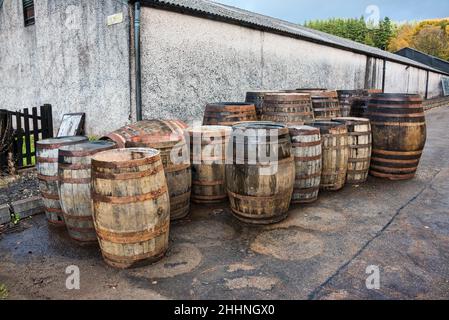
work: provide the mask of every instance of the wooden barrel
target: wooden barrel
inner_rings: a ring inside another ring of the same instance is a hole
[[[231,209],[235,217],[241,221],[251,224],[269,224],[279,222],[287,217],[293,189],[295,168],[293,158],[291,154],[291,143],[288,129],[285,125],[269,122],[250,123],[242,123],[234,126],[230,146],[232,153],[232,164],[226,164],[226,180]],[[270,158],[264,159],[262,155],[266,155]]]
[[[314,121],[314,116],[310,94],[298,93],[267,93],[265,96],[262,111],[262,121],[270,121],[282,123],[289,125],[302,125],[305,121]]]
[[[296,176],[294,189],[292,197],[292,203],[296,204],[309,203],[313,202],[317,200],[320,186],[322,167],[322,150],[320,129],[309,126],[290,126],[289,131],[292,142],[292,150],[295,161]]]
[[[328,90],[326,91],[316,90],[299,89],[296,91],[311,94],[313,108],[315,120],[330,120],[333,118],[341,116],[341,108],[340,106],[337,92]]]
[[[36,142],[36,151],[37,155],[36,159],[40,192],[42,196],[45,211],[48,222],[52,225],[57,226],[64,226],[65,224],[58,191],[59,186],[58,165],[58,149],[64,146],[73,145],[88,141],[87,137],[78,136],[73,137],[64,137],[52,138],[39,141]]]
[[[337,90],[338,97],[341,108],[341,116],[344,117],[350,117],[351,115],[351,111],[352,107],[353,99],[358,96],[363,95],[363,90]]]
[[[75,145],[66,146],[59,149],[59,161],[58,165],[59,179],[59,196],[64,218],[68,231],[70,237],[81,244],[86,243],[98,242],[93,222],[93,211],[91,193],[91,157],[97,153],[115,148],[116,143],[108,141],[96,141],[94,142],[88,142]]]
[[[193,202],[202,204],[217,203],[227,200],[227,193],[225,179],[225,168],[226,152],[232,130],[232,128],[225,126],[202,126],[193,128],[186,129],[186,135],[190,145],[190,159],[192,166],[192,191],[191,198]]]
[[[184,131],[180,132],[172,127],[168,125],[166,121],[154,120],[147,123],[147,132],[152,132],[144,135],[134,137],[132,140],[126,143],[126,147],[151,148],[159,150],[165,172],[170,198],[170,214],[171,220],[177,220],[185,218],[189,214],[190,208],[191,187],[192,185],[191,168],[188,149],[184,135]]]
[[[119,268],[127,268],[143,265],[154,262],[162,258],[168,248],[170,216],[169,203],[169,198],[166,181],[159,151],[146,148],[133,148],[106,151],[96,154],[92,159],[92,195],[94,211],[94,223],[103,257],[107,264]]]
[[[340,118],[335,118],[334,120],[345,124],[348,130],[349,157],[346,183],[353,184],[357,184],[364,183],[367,179],[370,165],[372,148],[372,136],[371,127],[369,119],[348,117],[342,117]]]
[[[182,136],[184,131],[188,126],[184,122],[177,120],[144,120],[123,127],[102,137],[101,140],[111,140],[115,142],[119,148],[125,148],[126,142],[130,142],[137,138],[141,136],[154,135],[162,136],[163,139],[167,140],[173,135],[178,136]],[[161,125],[155,126],[155,121]]]
[[[392,180],[402,180],[411,179],[415,176],[426,141],[426,122],[421,98],[419,95],[399,94],[373,94],[369,101],[367,116],[371,121],[373,136],[373,147],[370,174],[380,178],[386,178]]]
[[[342,123],[331,121],[318,121],[313,123],[313,126],[320,129],[322,141],[322,154],[323,158],[322,165],[322,171],[320,188],[323,190],[337,191],[343,188],[345,184],[347,172],[349,155],[348,140],[348,132],[346,126]]]
[[[231,126],[238,122],[251,121],[257,121],[257,116],[256,109],[255,105],[251,103],[229,102],[223,103],[215,103],[207,105],[204,114],[203,125],[212,125]]]
[[[256,108],[256,112],[258,120],[260,120],[262,115],[262,110],[264,98],[266,94],[281,92],[278,90],[258,90],[256,91],[250,91],[246,93],[246,100],[244,100],[248,103],[254,104]]]

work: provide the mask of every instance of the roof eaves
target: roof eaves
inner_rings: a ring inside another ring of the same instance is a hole
[[[410,59],[372,47],[339,37],[315,30],[310,29],[285,21],[266,16],[241,9],[209,1],[199,0],[182,0],[140,0],[141,4],[144,6],[168,10],[191,15],[234,24],[254,29],[265,31],[308,41],[337,48],[343,50],[366,55],[372,57],[382,59],[389,61],[413,66],[430,71],[442,74],[449,75],[441,70],[435,69]],[[214,5],[229,10],[234,10],[247,15],[247,19],[236,18],[229,15],[219,14],[203,9],[200,4]],[[254,18],[271,22],[275,22],[270,25],[256,22]],[[287,30],[288,28],[301,30],[301,34]],[[274,26],[281,23],[285,28],[279,28]],[[130,0],[131,4],[136,0]],[[189,1],[189,5],[185,4]]]

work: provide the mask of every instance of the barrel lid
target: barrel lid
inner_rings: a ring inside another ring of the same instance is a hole
[[[278,135],[288,134],[288,129],[286,125],[280,123],[267,121],[255,121],[251,122],[241,122],[237,123],[234,125],[232,127],[234,133],[239,130],[243,131],[250,130],[278,130]]]
[[[64,137],[58,137],[41,140],[36,142],[36,147],[39,149],[57,149],[63,146],[74,144],[77,144],[86,141],[88,141],[88,138],[84,136],[68,136]]]
[[[150,148],[128,148],[126,149],[116,149],[105,151],[98,153],[92,157],[92,166],[107,168],[123,168],[135,166],[139,166],[155,162],[155,158],[160,156],[160,151]]]
[[[196,134],[209,135],[215,135],[219,134],[228,135],[232,133],[232,128],[228,126],[210,125],[204,125],[202,126],[190,127],[184,130],[190,135]]]
[[[74,145],[64,146],[59,149],[59,156],[73,156],[78,157],[91,155],[97,153],[101,151],[105,151],[116,147],[116,143],[111,141],[94,141],[90,142],[86,142]]]
[[[343,123],[335,121],[315,121],[308,124],[310,125],[320,129],[320,131],[324,133],[328,133],[331,129],[338,129],[342,128],[346,129],[346,125]]]
[[[302,99],[306,98],[310,99],[311,96],[310,93],[306,93],[288,92],[278,92],[274,93],[269,93],[265,95],[265,100],[291,100]]]
[[[369,123],[370,121],[370,120],[366,118],[350,117],[336,117],[338,118],[333,118],[332,121],[341,122],[341,123],[350,124],[365,123]]]
[[[288,126],[290,134],[293,136],[300,135],[315,135],[320,133],[320,130],[317,128],[307,125],[290,125],[292,126]]]

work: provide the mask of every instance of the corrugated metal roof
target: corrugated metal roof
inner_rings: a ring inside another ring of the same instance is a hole
[[[406,47],[396,52],[396,54],[413,60],[426,65],[433,68],[449,74],[449,61],[444,60],[439,58],[425,53],[420,51],[413,48]]]
[[[362,44],[346,39],[308,28],[289,22],[230,6],[206,0],[141,0],[142,5],[171,10],[201,16],[207,18],[224,21],[249,27],[264,30],[310,41],[335,47],[345,50],[361,53],[366,55],[400,63],[439,73],[445,73],[428,66],[404,57],[373,47]]]

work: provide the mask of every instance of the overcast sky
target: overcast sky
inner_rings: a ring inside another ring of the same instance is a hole
[[[377,6],[381,17],[387,16],[396,21],[401,22],[407,20],[421,20],[431,18],[436,18],[449,17],[449,0],[214,0],[217,2],[234,6],[281,19],[296,23],[302,23],[307,20],[318,19],[324,19],[332,17],[341,17],[345,18],[365,16],[369,16],[371,13],[365,13],[366,9],[373,5]]]

